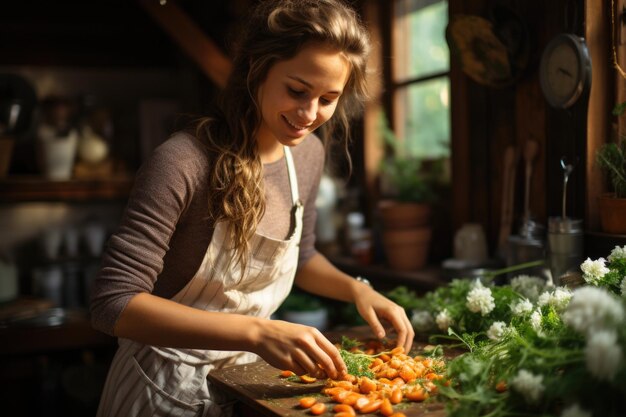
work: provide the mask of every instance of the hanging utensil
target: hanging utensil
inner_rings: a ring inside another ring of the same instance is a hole
[[[538,153],[539,147],[537,142],[533,140],[527,140],[524,146],[523,155],[525,166],[525,189],[524,212],[524,223],[528,223],[531,219],[530,210],[530,191],[533,166]]]
[[[516,173],[516,168],[518,157],[518,152],[514,145],[509,145],[504,152],[503,169],[503,174],[500,228],[498,242],[498,253],[502,258],[506,258],[507,245],[507,241],[511,233],[512,225],[514,201],[514,189]]]
[[[567,186],[570,175],[574,169],[576,161],[568,163],[567,157],[563,156],[560,161],[561,166],[564,172],[563,175],[562,213],[562,218],[565,219],[566,217],[566,208]]]

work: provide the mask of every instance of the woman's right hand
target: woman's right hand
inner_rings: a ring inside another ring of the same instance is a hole
[[[338,349],[316,328],[279,320],[261,320],[258,331],[253,342],[254,352],[271,365],[281,370],[290,370],[299,375],[308,374],[314,377],[324,377],[324,372],[327,377],[337,379],[347,373],[346,366],[341,357]]]

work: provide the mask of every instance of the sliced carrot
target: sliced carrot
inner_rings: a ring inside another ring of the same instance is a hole
[[[382,401],[380,408],[380,412],[382,415],[387,417],[393,414],[394,410],[393,411],[393,407],[389,398],[384,398]]]
[[[333,411],[336,413],[345,412],[343,413],[348,413],[352,416],[356,416],[356,413],[353,407],[349,405],[345,404],[338,404],[333,407]]]
[[[403,394],[401,390],[397,388],[393,390],[390,397],[390,402],[393,404],[397,404],[401,402],[403,398]]]
[[[359,384],[359,389],[361,393],[366,394],[376,390],[377,386],[376,383],[367,377],[362,377]]]
[[[303,397],[299,399],[299,403],[302,408],[310,408],[317,402],[316,398],[312,397]]]
[[[356,377],[354,375],[350,374],[346,374],[343,376],[343,380],[348,382],[353,383],[356,381]]]
[[[391,350],[391,354],[394,355],[404,354],[405,352],[404,347],[402,346],[398,346]]]
[[[347,397],[353,393],[352,391],[348,390],[346,390],[342,388],[342,390],[332,395],[333,401],[340,403],[343,403]]]
[[[339,412],[334,415],[334,417],[354,417],[355,415],[356,414],[351,414],[348,412]]]
[[[394,357],[395,358],[391,358],[388,363],[391,368],[398,369],[401,367],[402,363],[403,362],[399,359]]]
[[[353,392],[345,398],[341,403],[353,406],[354,406],[359,399],[362,398],[361,394],[355,393]]]
[[[326,410],[326,404],[322,403],[315,403],[310,409],[310,413],[314,415],[319,415],[323,414]]]
[[[359,397],[354,404],[354,408],[360,412],[361,412],[362,409],[370,403],[370,399],[369,399],[366,397]]]
[[[396,386],[400,386],[405,385],[406,382],[405,381],[401,376],[398,376],[391,381],[392,385]]]
[[[360,412],[364,414],[373,413],[379,410],[381,406],[382,402],[382,400],[374,400],[370,401],[359,409]]]
[[[329,396],[333,396],[340,392],[346,391],[343,387],[333,386],[331,387],[326,387],[321,391],[325,394]]]
[[[297,375],[293,371],[287,370],[282,370],[280,374],[281,377],[285,378]]]
[[[406,417],[406,414],[405,414],[401,412],[398,412],[394,413],[390,416],[388,417]]]
[[[300,378],[301,382],[308,383],[312,383],[317,381],[317,379],[308,375],[309,374],[303,374],[305,375],[301,375]]]
[[[428,392],[424,389],[420,387],[405,393],[405,396],[408,400],[416,402],[420,402],[426,400],[429,396]]]
[[[399,373],[397,369],[392,368],[388,368],[385,374],[385,375],[387,378],[392,380],[397,377],[398,377]]]

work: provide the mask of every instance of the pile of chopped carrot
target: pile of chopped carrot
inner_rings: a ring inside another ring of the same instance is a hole
[[[394,409],[396,405],[409,402],[422,402],[437,393],[438,386],[432,381],[444,379],[445,364],[442,360],[421,356],[411,356],[405,353],[403,347],[397,347],[389,351],[383,351],[379,348],[370,346],[362,351],[356,348],[352,349],[360,353],[377,355],[370,364],[369,369],[374,377],[347,375],[341,380],[328,379],[322,391],[325,395],[329,396],[335,404],[332,408],[335,417],[351,417],[361,414],[377,413],[386,417],[405,417],[404,413],[398,412]],[[299,406],[304,409],[308,409],[310,414],[319,415],[325,413],[330,406],[314,397],[301,397],[299,401]],[[304,375],[299,378],[303,382],[313,382],[310,377]],[[280,376],[287,377],[289,371],[284,371]],[[447,385],[450,381],[442,381]]]

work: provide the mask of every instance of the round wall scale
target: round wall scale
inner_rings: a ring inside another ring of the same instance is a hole
[[[574,105],[584,93],[588,92],[591,82],[591,61],[586,44],[583,38],[567,33],[562,33],[553,38],[548,44],[542,55],[540,65],[540,80],[542,92],[551,106],[556,108],[565,109]]]

